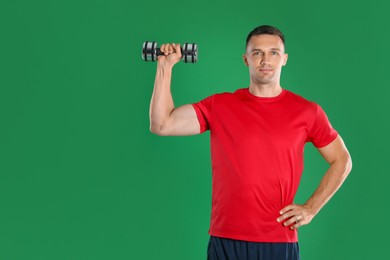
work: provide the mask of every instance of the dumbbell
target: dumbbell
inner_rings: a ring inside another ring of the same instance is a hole
[[[145,61],[157,61],[157,56],[161,55],[165,55],[164,54],[157,45],[157,42],[151,42],[147,41],[143,43],[142,52],[142,59]],[[181,59],[186,63],[196,63],[198,58],[198,51],[197,44],[193,43],[184,43],[181,47],[181,51],[182,55]]]

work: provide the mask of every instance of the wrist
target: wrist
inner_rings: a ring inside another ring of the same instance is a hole
[[[319,209],[316,208],[312,203],[308,202],[306,202],[303,206],[314,216],[318,213]]]
[[[172,70],[175,64],[169,63],[171,62],[163,61],[158,61],[157,64],[157,68],[159,69],[166,70],[164,71],[168,70]]]

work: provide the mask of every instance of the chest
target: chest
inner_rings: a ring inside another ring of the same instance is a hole
[[[240,104],[227,104],[223,106],[216,107],[215,113],[213,117],[213,123],[211,129],[213,134],[221,138],[229,138],[236,147],[243,145],[254,145],[280,147],[303,146],[307,137],[310,123],[309,116],[305,110],[300,108],[288,105],[269,104],[259,105],[242,103]]]

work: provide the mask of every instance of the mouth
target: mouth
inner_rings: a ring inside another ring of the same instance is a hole
[[[262,72],[270,72],[273,70],[270,68],[260,68],[259,71]]]

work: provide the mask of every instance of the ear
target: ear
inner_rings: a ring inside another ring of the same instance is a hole
[[[249,66],[247,59],[246,54],[243,54],[243,60],[246,66]]]
[[[284,67],[287,63],[288,58],[288,54],[286,54],[288,53],[284,54],[283,61],[283,65]]]

